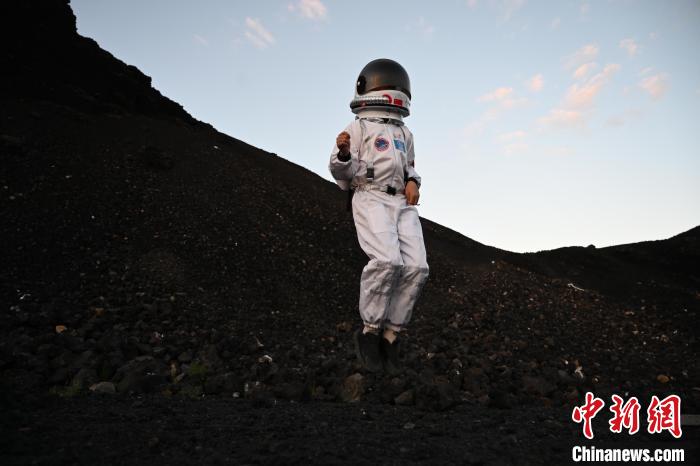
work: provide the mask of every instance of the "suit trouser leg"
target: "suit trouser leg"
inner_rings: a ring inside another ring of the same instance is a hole
[[[429,272],[421,225],[416,207],[407,205],[404,196],[388,196],[384,193],[360,191],[353,196],[353,211],[359,244],[370,259],[363,270],[360,283],[360,294],[359,307],[361,316],[365,324],[377,328],[384,326],[400,332],[410,321],[415,304],[428,277]]]
[[[401,274],[393,291],[385,319],[385,327],[398,331],[402,331],[410,321],[414,307],[428,278],[429,270],[421,226],[416,206],[405,205],[400,208],[397,227],[399,246],[403,264]]]
[[[370,260],[364,268],[361,275],[360,286],[359,309],[362,320],[366,325],[376,328],[382,328],[388,310],[392,296],[403,267],[397,224],[397,213],[390,197],[384,193],[371,191],[359,191],[354,194],[352,202],[354,218],[359,244]]]

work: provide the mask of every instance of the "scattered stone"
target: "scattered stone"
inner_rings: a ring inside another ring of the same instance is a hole
[[[502,390],[494,389],[489,395],[489,406],[501,409],[509,409],[513,407],[515,401],[513,395]]]
[[[418,407],[425,410],[434,411],[443,411],[451,407],[458,402],[460,398],[458,392],[449,381],[437,381],[427,384],[419,385],[415,393],[415,402]]]
[[[205,393],[210,394],[227,393],[240,392],[243,388],[243,384],[239,377],[234,372],[229,372],[222,374],[217,374],[206,378],[204,388]]]
[[[167,383],[169,372],[168,366],[163,362],[150,356],[138,356],[117,369],[112,381],[116,385],[119,392],[126,392],[147,393],[156,391],[159,387]]]
[[[338,323],[336,326],[337,331],[340,332],[348,332],[352,331],[353,326],[352,322],[345,321]]]
[[[300,382],[286,382],[288,383],[283,383],[275,387],[274,394],[278,397],[285,400],[300,401],[307,401],[311,399],[311,395],[309,387]]]
[[[355,402],[360,400],[364,393],[364,389],[365,379],[363,375],[359,373],[355,373],[344,379],[340,395],[341,400],[345,402]]]
[[[561,382],[566,383],[574,383],[574,379],[570,376],[568,372],[561,369],[560,368],[557,372],[558,377]]]
[[[191,362],[193,358],[192,351],[188,350],[183,352],[177,357],[180,362],[187,363]]]
[[[414,390],[406,390],[399,395],[394,399],[394,404],[404,406],[409,406],[414,404]]]
[[[93,368],[83,367],[78,372],[71,380],[71,385],[81,390],[86,389],[94,384],[99,380],[96,372]]]
[[[103,381],[90,386],[90,390],[96,393],[112,394],[116,393],[116,389],[115,385],[111,382],[107,381]]]
[[[523,388],[527,392],[539,396],[546,396],[553,392],[557,387],[543,378],[534,376],[525,375],[522,379]]]

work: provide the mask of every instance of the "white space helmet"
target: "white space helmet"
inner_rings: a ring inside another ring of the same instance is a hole
[[[355,88],[355,95],[350,105],[352,112],[358,114],[364,111],[378,110],[398,113],[403,116],[408,116],[410,112],[410,81],[406,70],[398,63],[389,59],[377,59],[370,62],[363,68],[358,77]]]

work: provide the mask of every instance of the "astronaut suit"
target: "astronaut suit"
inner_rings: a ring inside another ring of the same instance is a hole
[[[408,74],[400,64],[388,59],[379,59],[371,62],[362,70],[356,84],[355,97],[350,104],[351,109],[357,116],[338,137],[330,157],[329,170],[339,186],[344,190],[352,190],[352,210],[359,244],[370,260],[361,273],[359,311],[365,327],[354,335],[358,357],[369,370],[376,371],[382,367],[389,372],[399,371],[397,336],[408,323],[429,271],[421,226],[416,206],[407,201],[407,191],[417,193],[422,180],[414,168],[414,149],[413,136],[403,123],[403,117],[408,116],[411,96]],[[384,339],[377,336],[384,330]],[[392,336],[387,340],[387,331]]]

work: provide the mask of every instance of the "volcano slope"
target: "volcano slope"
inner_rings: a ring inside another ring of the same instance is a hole
[[[333,184],[292,163],[223,134],[195,119],[150,86],[150,79],[77,34],[74,17],[66,1],[3,4],[7,73],[2,76],[0,201],[2,261],[0,371],[3,464],[106,461],[144,464],[160,457],[171,463],[212,462],[372,462],[391,451],[385,462],[499,463],[564,461],[570,454],[570,445],[583,442],[579,426],[570,421],[571,410],[589,390],[608,402],[611,394],[637,395],[645,408],[650,395],[680,394],[684,413],[698,413],[700,390],[696,328],[698,308],[698,229],[664,241],[599,249],[571,248],[524,256],[488,247],[423,218],[431,275],[404,341],[405,370],[397,378],[366,373],[355,362],[350,335],[357,322],[358,277],[365,262],[341,191]],[[688,456],[697,455],[698,431],[687,427],[682,441],[663,436],[608,434],[604,419],[597,419],[597,445],[686,446]]]

